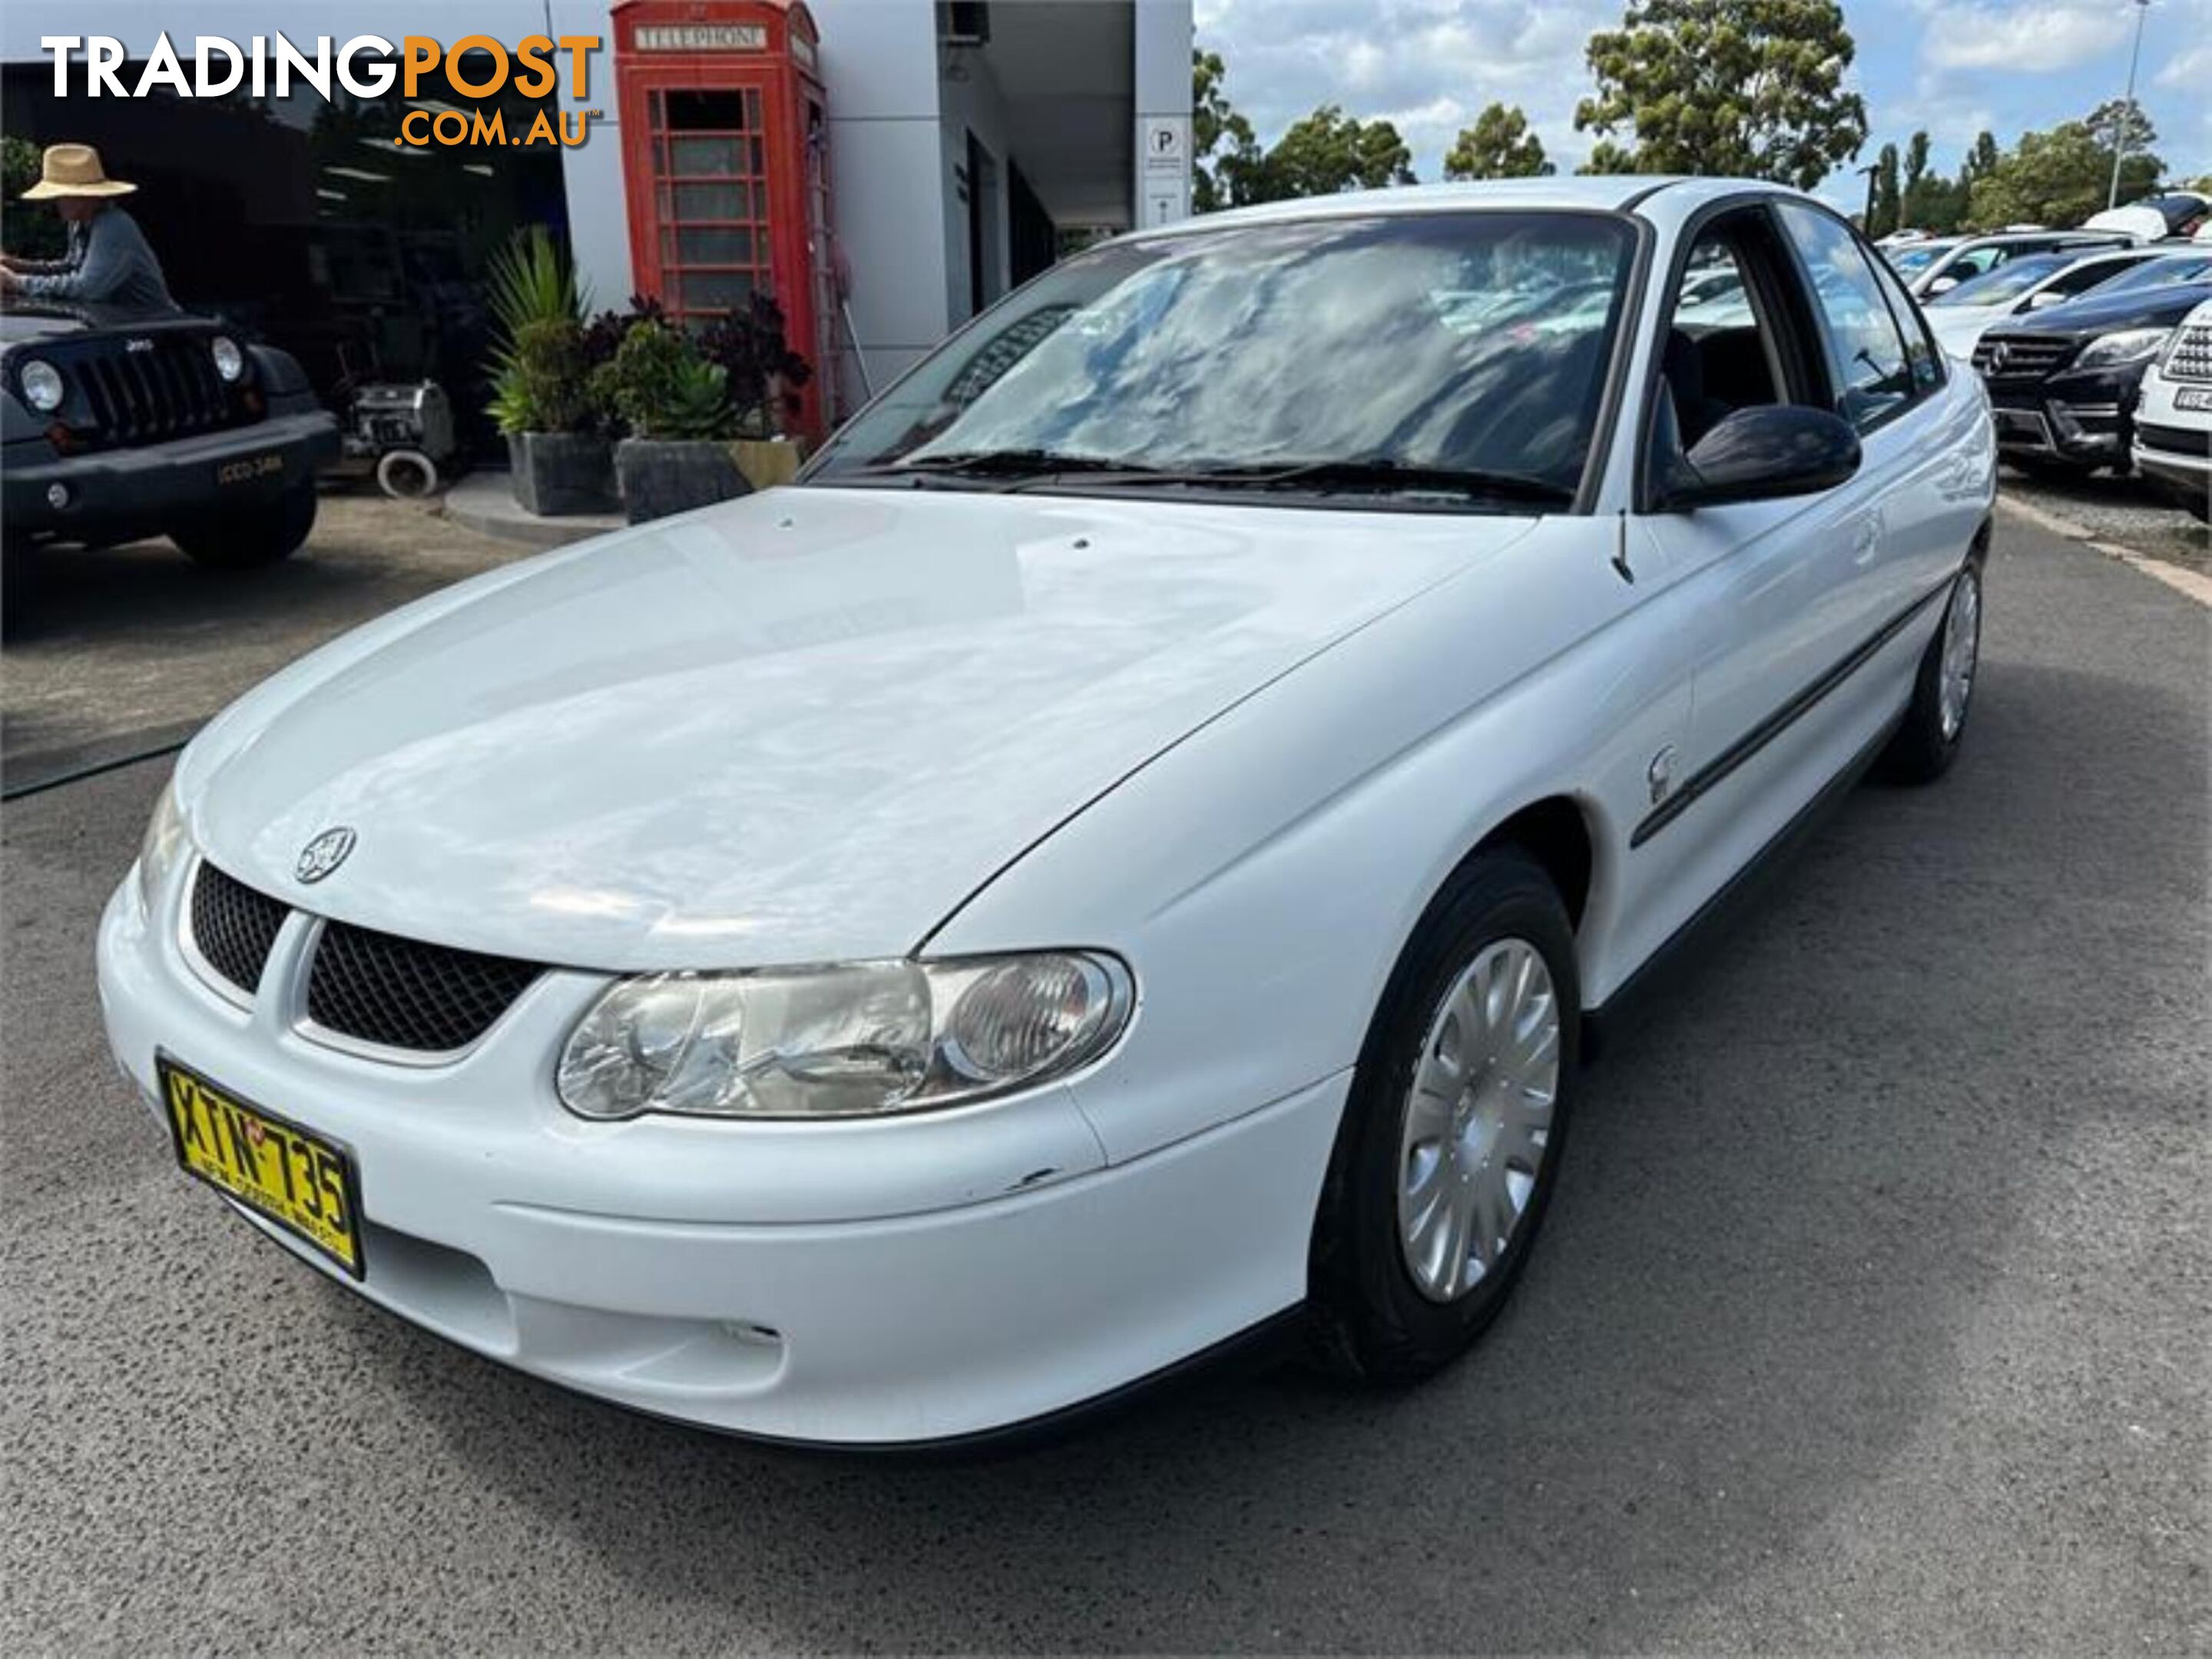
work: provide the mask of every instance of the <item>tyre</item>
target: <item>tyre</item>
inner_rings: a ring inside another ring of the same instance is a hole
[[[1958,574],[1945,608],[1944,619],[1921,659],[1907,712],[1877,762],[1877,773],[1891,783],[1919,784],[1933,781],[1949,768],[1963,735],[1978,669],[1984,558],[1978,550]]]
[[[1571,920],[1546,872],[1518,849],[1504,848],[1471,859],[1431,903],[1394,971],[1362,1050],[1316,1217],[1309,1295],[1319,1358],[1333,1370],[1366,1382],[1408,1382],[1433,1373],[1466,1349],[1498,1313],[1522,1268],[1547,1206],[1577,1084],[1580,999]]]
[[[317,516],[317,495],[312,482],[289,489],[280,496],[246,507],[220,511],[170,531],[170,538],[193,561],[211,569],[237,570],[261,568],[283,560],[299,549],[310,535]]]
[[[412,449],[397,449],[386,452],[378,461],[375,475],[380,489],[389,498],[404,500],[422,500],[437,492],[441,481],[438,468],[427,454]]]

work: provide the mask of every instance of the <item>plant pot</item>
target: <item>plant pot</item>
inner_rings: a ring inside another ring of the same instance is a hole
[[[528,432],[507,434],[513,495],[517,502],[533,515],[550,516],[613,512],[617,508],[611,445],[606,438],[590,434]]]
[[[755,489],[766,489],[792,482],[805,458],[803,447],[789,439],[735,439],[729,447],[738,470]]]
[[[727,443],[710,441],[669,441],[628,438],[615,447],[615,463],[623,507],[629,523],[637,524],[752,493],[750,486],[738,470]]]

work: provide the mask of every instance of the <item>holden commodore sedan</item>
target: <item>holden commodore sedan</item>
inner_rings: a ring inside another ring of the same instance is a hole
[[[1585,1059],[1749,868],[1868,766],[1925,781],[1951,763],[1971,708],[1996,462],[1982,388],[1949,368],[1893,274],[1820,203],[1765,185],[1629,178],[1410,189],[1234,211],[1120,239],[1060,264],[974,322],[848,425],[798,484],[502,568],[392,614],[295,664],[227,710],[186,750],[101,925],[99,981],[112,1047],[190,1173],[270,1241],[409,1320],[533,1374],[641,1410],[757,1436],[860,1446],[942,1441],[1034,1425],[1261,1335],[1292,1331],[1355,1378],[1407,1380],[1444,1367],[1495,1316],[1528,1257],[1557,1181]],[[1743,297],[1713,322],[1680,300],[1684,272],[1729,270]]]

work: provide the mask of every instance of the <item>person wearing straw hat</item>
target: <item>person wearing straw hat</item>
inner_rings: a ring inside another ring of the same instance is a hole
[[[68,251],[59,261],[35,262],[0,256],[0,293],[64,303],[94,304],[138,312],[175,310],[158,258],[133,217],[117,204],[137,186],[106,177],[98,151],[89,145],[64,143],[45,149],[41,179],[21,193],[23,201],[52,201],[69,229]]]

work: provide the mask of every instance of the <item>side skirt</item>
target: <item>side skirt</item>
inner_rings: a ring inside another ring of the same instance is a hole
[[[1601,1007],[1583,1011],[1582,1035],[1583,1061],[1586,1066],[1646,1019],[1670,987],[1688,974],[1727,932],[1727,927],[1771,880],[1793,853],[1823,823],[1874,763],[1903,720],[1905,710],[1901,708],[1833,778],[1620,986]]]

